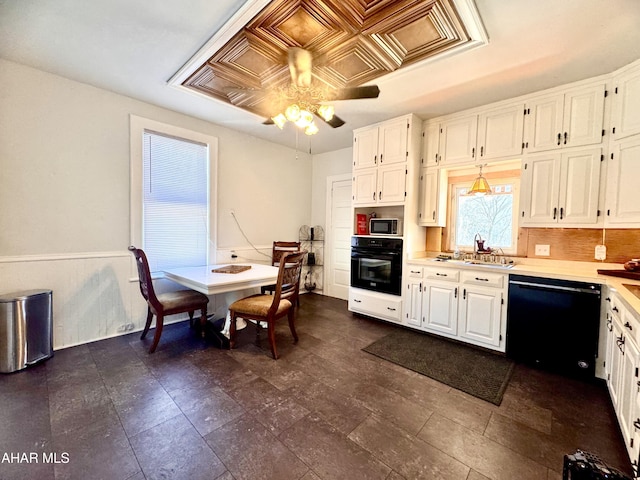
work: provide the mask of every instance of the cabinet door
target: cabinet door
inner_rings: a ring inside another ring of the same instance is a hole
[[[561,94],[542,97],[533,100],[527,103],[526,108],[527,108],[525,142],[527,151],[532,152],[550,150],[560,148],[561,143],[558,136],[562,129],[563,112],[564,104],[564,96]]]
[[[613,94],[612,125],[612,135],[614,140],[616,140],[640,133],[640,99],[640,65],[621,74],[617,77]]]
[[[379,165],[383,165],[406,162],[408,153],[407,148],[408,122],[405,118],[400,120],[388,122],[379,127],[378,140]]]
[[[524,104],[518,104],[482,113],[479,117],[478,128],[477,147],[479,151],[479,158],[482,160],[508,156],[516,156],[522,153],[523,134],[524,122]]]
[[[479,287],[464,287],[462,294],[459,316],[459,336],[475,343],[485,344],[497,347],[501,342],[500,334],[502,303],[502,293]]]
[[[357,169],[371,167],[378,165],[378,128],[376,127],[354,133],[353,165],[353,169]]]
[[[412,326],[421,326],[422,306],[422,280],[418,279],[410,278],[407,284],[407,295],[405,305],[406,305],[405,320],[406,324]]]
[[[437,166],[439,162],[439,132],[440,128],[439,124],[434,123],[426,126],[423,133],[424,137],[423,140],[422,165],[429,167]]]
[[[565,93],[563,124],[562,143],[564,147],[570,147],[587,145],[601,143],[603,134],[602,130],[604,117],[604,98],[605,84],[582,88]]]
[[[560,153],[550,152],[545,154],[539,154],[528,158],[523,165],[521,179],[522,187],[521,202],[521,226],[533,224],[557,224],[560,165]]]
[[[407,171],[405,165],[392,164],[378,167],[377,179],[378,189],[378,195],[377,199],[379,204],[399,204],[404,203],[406,187],[406,177]]]
[[[439,170],[426,168],[421,168],[420,183],[420,194],[418,218],[418,222],[420,226],[432,226],[441,225],[441,221],[439,209],[439,180],[441,173]]]
[[[617,321],[613,321],[612,326],[612,343],[609,347],[612,349],[611,358],[610,374],[609,376],[608,385],[611,398],[616,411],[618,411],[620,404],[620,392],[622,375],[623,355],[623,344],[621,343],[624,337],[620,325]]]
[[[360,170],[354,172],[353,181],[353,194],[352,199],[354,205],[368,205],[375,204],[377,199],[377,168],[370,168],[368,169]]]
[[[558,219],[559,223],[595,224],[598,220],[598,206],[600,179],[601,157],[602,153],[601,148],[598,147],[571,153],[563,153],[561,157],[560,187]]]
[[[607,202],[606,223],[618,226],[636,224],[640,224],[640,206],[638,188],[638,179],[640,179],[640,136],[635,136],[615,143],[613,151],[613,157],[607,160]]]
[[[638,362],[639,354],[638,349],[630,336],[625,334],[621,364],[621,384],[619,392],[620,393],[618,409],[619,422],[627,448],[628,452],[632,453],[633,449],[638,447],[634,443],[635,429],[633,423],[635,419],[634,415],[636,412],[635,406],[638,393]]]
[[[451,336],[457,335],[457,305],[458,287],[454,285],[441,284],[437,283],[425,283],[423,289],[422,324],[425,329],[434,331],[440,333],[445,333]]]
[[[448,120],[440,124],[439,151],[441,158],[440,165],[466,164],[471,164],[475,161],[476,155],[477,115],[472,115]]]

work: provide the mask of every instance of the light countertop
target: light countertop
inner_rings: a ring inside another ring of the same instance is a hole
[[[624,284],[640,286],[640,281],[619,277],[598,274],[597,270],[601,269],[610,270],[624,270],[622,264],[616,263],[588,262],[581,262],[554,260],[547,260],[523,258],[515,258],[515,265],[511,268],[503,268],[468,264],[458,261],[449,261],[439,262],[434,260],[435,256],[427,254],[423,257],[408,260],[408,264],[435,267],[458,268],[488,271],[493,271],[497,273],[525,275],[549,278],[555,278],[586,282],[594,282],[605,285],[616,290],[619,294],[636,313],[640,314],[640,298],[636,297]]]

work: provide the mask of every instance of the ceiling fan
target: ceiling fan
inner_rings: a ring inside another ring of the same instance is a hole
[[[298,47],[291,47],[288,51],[288,65],[291,78],[291,82],[286,86],[262,90],[251,90],[251,94],[258,95],[261,100],[260,112],[270,117],[263,124],[276,124],[281,130],[288,120],[304,130],[307,135],[318,133],[318,129],[314,122],[314,116],[320,119],[334,128],[342,126],[345,122],[334,114],[334,109],[330,102],[343,100],[377,98],[380,92],[376,85],[332,89],[326,86],[315,86],[312,82],[313,55],[311,51]],[[247,90],[233,88],[226,90],[230,100],[235,105],[247,94]]]

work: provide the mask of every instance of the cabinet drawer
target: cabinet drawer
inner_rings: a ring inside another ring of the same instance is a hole
[[[424,278],[427,279],[446,281],[454,282],[458,282],[460,274],[460,270],[445,268],[440,268],[424,267]]]
[[[502,288],[505,284],[505,275],[481,271],[466,271],[462,273],[462,277],[461,282],[464,284],[468,284],[479,285],[498,288]]]
[[[407,273],[408,277],[413,278],[422,278],[423,276],[423,267],[419,266],[411,265],[407,265],[408,272]]]
[[[350,288],[349,293],[349,310],[355,312],[360,313],[374,317],[393,321],[400,322],[402,313],[402,298],[397,296],[382,294],[371,292],[371,293],[357,289]]]

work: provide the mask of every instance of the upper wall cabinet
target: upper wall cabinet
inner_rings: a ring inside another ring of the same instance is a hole
[[[433,167],[438,165],[440,161],[439,148],[439,123],[425,123],[423,131],[423,137],[422,152],[421,165],[424,167]]]
[[[381,125],[359,130],[354,133],[354,160],[353,165],[354,169],[366,168],[395,163],[402,163],[406,161],[407,153],[407,144],[408,122],[404,117]]]
[[[605,225],[618,227],[640,227],[640,196],[638,192],[638,179],[640,179],[640,134],[615,143],[611,155],[607,161],[608,165],[607,174],[607,189]]]
[[[556,94],[534,98],[526,103],[526,130],[524,140],[525,152],[534,152],[602,143],[604,114],[605,83],[601,83],[596,85],[572,89],[562,94]]]
[[[504,107],[483,112],[479,115],[477,140],[476,157],[481,160],[486,160],[503,157],[518,156],[522,154],[523,144],[524,114],[524,104],[520,103]]]
[[[517,156],[522,153],[523,144],[524,114],[524,103],[520,103],[489,110],[482,111],[478,114],[454,117],[440,122],[438,132],[433,124],[428,124],[425,129],[425,144],[426,150],[425,157],[427,166],[439,165],[444,166],[468,165],[492,159]],[[434,140],[439,132],[438,143]]]
[[[583,149],[575,149],[564,152],[548,152],[530,156],[524,161],[521,180],[522,184],[520,207],[521,213],[520,226],[572,226],[595,225],[598,221],[598,209],[600,174],[602,159],[602,149],[598,147]]]
[[[614,79],[612,116],[611,125],[612,139],[617,140],[636,134],[640,134],[640,64],[636,64],[631,67],[623,69]]]
[[[475,161],[478,117],[476,114],[465,116],[452,118],[441,122],[439,128],[439,144],[438,156],[440,164],[448,166],[452,165],[471,164]]]
[[[420,128],[412,125],[412,116],[404,116],[377,125],[356,130],[354,134],[353,165],[353,194],[352,198],[354,205],[404,205],[407,189],[406,177],[410,173],[407,163],[411,148],[409,140],[410,128]],[[419,136],[419,129],[415,134]]]

